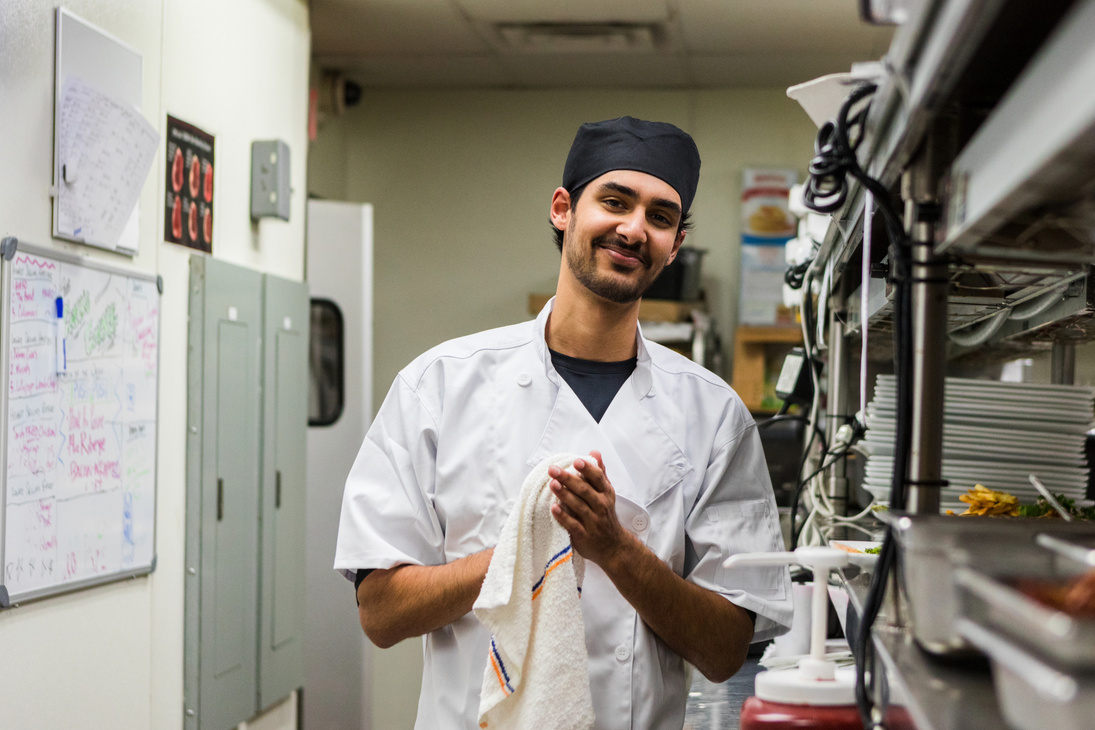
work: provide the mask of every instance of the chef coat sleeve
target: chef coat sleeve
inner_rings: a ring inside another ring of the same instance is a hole
[[[754,552],[780,552],[785,550],[769,474],[758,431],[751,420],[712,456],[700,492],[686,521],[687,550],[684,574],[690,581],[722,595],[735,604],[757,614],[753,641],[761,641],[786,633],[791,623],[792,605],[789,569],[785,566],[758,566],[723,568],[721,563],[731,555]]]
[[[367,434],[346,481],[338,534],[334,567],[352,582],[358,569],[385,569],[401,564],[434,565],[444,563],[444,535],[431,499],[436,473],[436,419],[419,396],[400,375],[393,384]]]

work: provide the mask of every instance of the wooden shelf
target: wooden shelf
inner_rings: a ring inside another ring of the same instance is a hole
[[[763,411],[764,392],[767,374],[772,367],[777,367],[776,358],[782,358],[791,347],[802,343],[802,328],[796,325],[740,326],[735,333],[732,386],[751,412]]]
[[[737,328],[736,337],[736,343],[779,343],[800,344],[802,340],[802,333],[800,325],[782,325],[760,326],[743,325]]]

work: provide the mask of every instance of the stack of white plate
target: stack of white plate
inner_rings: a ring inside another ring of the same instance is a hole
[[[945,387],[942,473],[949,486],[942,489],[941,507],[963,512],[967,506],[957,498],[976,484],[1015,495],[1023,504],[1034,503],[1040,496],[1028,477],[1033,473],[1053,492],[1083,502],[1087,488],[1088,468],[1084,448],[1086,433],[1092,426],[1095,389],[1089,387],[1017,383],[956,378],[947,378]],[[894,376],[879,376],[872,401],[867,406],[867,430],[862,446],[867,453],[864,486],[879,502],[888,503],[892,479],[896,407],[896,382]]]

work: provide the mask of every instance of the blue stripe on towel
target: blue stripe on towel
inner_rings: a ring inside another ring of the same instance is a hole
[[[571,544],[566,547],[550,559],[546,565],[544,572],[540,578],[532,587],[532,592],[535,593],[544,581],[547,575],[558,562],[570,553],[572,549]]]
[[[496,663],[498,669],[504,679],[502,689],[507,696],[511,694],[516,690],[510,685],[510,680],[503,661],[496,647],[493,635],[491,636],[491,651]]]

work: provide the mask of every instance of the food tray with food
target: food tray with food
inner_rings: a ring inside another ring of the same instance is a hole
[[[971,648],[957,631],[960,603],[954,573],[958,567],[968,567],[992,574],[1014,573],[1031,575],[1049,574],[1060,557],[1036,544],[1038,534],[1049,534],[1068,539],[1095,538],[1095,522],[1042,518],[964,517],[937,515],[909,515],[894,513],[887,517],[895,529],[903,588],[908,601],[913,635],[922,648],[938,656],[969,653]]]
[[[963,616],[980,626],[1005,636],[1056,666],[1078,671],[1095,672],[1095,570],[1088,569],[1078,575],[1066,569],[1066,575],[1054,571],[1034,577],[1027,575],[991,575],[967,568],[958,568],[954,573],[961,597]]]
[[[1090,730],[1095,712],[1095,675],[1070,673],[1054,668],[1011,640],[967,619],[962,619],[957,623],[961,635],[989,657],[992,668],[994,689],[1001,712],[1010,726],[1019,730]]]
[[[829,546],[848,552],[850,555],[849,559],[851,564],[864,568],[873,568],[878,560],[882,542],[872,541],[840,540],[829,540]]]

